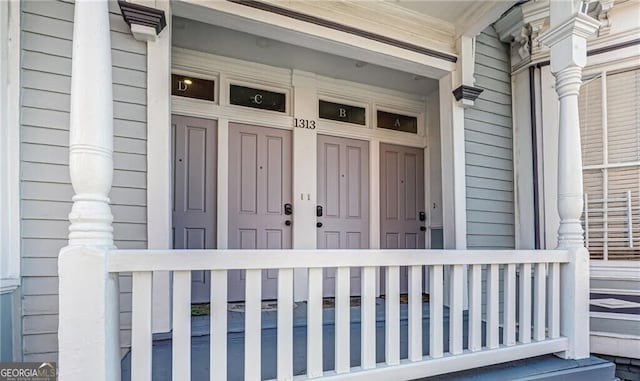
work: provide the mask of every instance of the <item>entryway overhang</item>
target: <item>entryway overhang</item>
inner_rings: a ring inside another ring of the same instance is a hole
[[[432,2],[417,9],[410,3],[405,6],[396,2],[336,3],[329,5],[312,5],[301,2],[288,3],[245,1],[174,0],[172,4],[173,15],[248,33],[283,42],[304,47],[311,47],[315,50],[431,78],[438,79],[455,70],[460,65],[458,39],[471,33],[471,37],[490,24],[503,12],[511,7],[516,1],[498,2]],[[462,21],[452,22],[430,16],[426,12],[443,7],[450,8],[452,12],[463,15]],[[362,15],[350,13],[360,11],[385,15],[385,20],[366,20]]]

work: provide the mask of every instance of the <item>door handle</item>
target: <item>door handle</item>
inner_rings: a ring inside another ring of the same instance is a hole
[[[323,215],[323,207],[319,205],[316,208],[316,216],[318,217],[322,217]]]
[[[292,212],[293,208],[291,203],[285,203],[284,206],[284,214],[287,215],[292,215]]]
[[[317,222],[316,226],[317,228],[321,228],[323,225],[323,223],[321,222]]]
[[[420,226],[420,231],[424,232],[425,231],[427,230],[425,226]]]
[[[291,220],[285,220],[285,225],[287,226],[291,226],[292,224]]]

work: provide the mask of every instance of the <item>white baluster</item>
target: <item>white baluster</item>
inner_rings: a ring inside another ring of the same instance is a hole
[[[322,334],[322,300],[323,278],[323,268],[309,268],[308,285],[307,316],[307,377],[312,378],[322,376],[323,373],[322,360],[323,339]]]
[[[397,365],[400,361],[400,324],[399,285],[400,279],[398,266],[388,266],[386,269],[385,296],[385,337],[386,361],[387,365]]]
[[[546,268],[545,263],[537,263],[535,267],[535,277],[534,300],[534,307],[535,305],[533,326],[534,328],[534,340],[541,341],[545,339],[546,331]]]
[[[451,284],[449,324],[450,325],[449,340],[449,352],[452,354],[461,354],[463,351],[463,288],[463,272],[464,268],[463,265],[453,265],[451,268]]]
[[[504,311],[504,344],[507,346],[515,345],[516,341],[516,264],[509,264],[505,266],[503,293],[504,301],[503,305]]]
[[[173,323],[172,346],[172,380],[190,380],[191,376],[191,271],[175,271],[173,278]]]
[[[344,373],[349,372],[350,368],[350,268],[346,267],[341,267],[336,269],[335,302],[335,369],[337,373]]]
[[[633,215],[632,200],[631,191],[627,191],[627,218],[628,236],[629,248],[633,248],[634,247],[633,238]]]
[[[408,273],[409,278],[408,283],[409,290],[408,313],[408,357],[410,361],[419,361],[423,359],[422,335],[422,266],[410,266]]]
[[[443,270],[443,265],[434,265],[429,268],[429,283],[430,296],[429,306],[430,310],[429,317],[429,338],[430,342],[429,349],[429,355],[433,358],[439,358],[443,356]]]
[[[468,318],[469,332],[468,336],[469,342],[468,349],[473,352],[480,350],[482,346],[482,270],[481,265],[472,265],[469,283],[469,311]]]
[[[363,267],[361,273],[361,351],[361,369],[370,369],[376,367],[376,296],[375,298],[376,287],[375,283],[376,277],[376,267]]]
[[[278,293],[277,316],[277,375],[278,379],[283,380],[291,379],[293,376],[293,285],[293,269],[278,269]]]
[[[132,275],[132,316],[131,347],[131,376],[132,380],[151,381],[152,373],[152,272],[134,272]]]
[[[524,343],[531,343],[531,263],[526,263],[521,265],[520,279],[519,310],[519,342]]]
[[[216,270],[211,272],[211,292],[210,315],[210,325],[211,329],[210,336],[210,380],[227,380],[227,297],[228,293],[227,270]]]
[[[488,348],[494,349],[499,347],[499,265],[495,264],[488,265],[487,274],[487,336],[486,340]]]
[[[589,219],[590,215],[589,210],[589,202],[588,195],[586,192],[584,195],[584,221],[585,229],[584,227],[585,233],[585,245],[588,249],[589,245]]]
[[[245,271],[245,351],[244,355],[245,359],[244,365],[245,381],[257,381],[261,379],[261,310],[262,304],[261,300],[262,274],[262,270],[256,269],[251,269]]]
[[[549,338],[554,339],[560,336],[560,263],[551,263],[550,267],[548,283],[549,297],[548,319],[549,323]]]

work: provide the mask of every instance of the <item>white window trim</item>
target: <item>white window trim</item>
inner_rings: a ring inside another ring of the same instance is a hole
[[[600,101],[601,105],[602,146],[601,153],[602,157],[601,164],[587,165],[582,166],[583,173],[587,170],[601,170],[602,174],[602,199],[606,200],[610,199],[608,192],[609,169],[640,166],[640,161],[617,162],[613,163],[609,163],[608,140],[608,115],[607,80],[608,76],[624,71],[637,69],[637,62],[633,61],[631,65],[616,65],[613,69],[605,67],[600,67],[596,70],[592,68],[585,77],[593,78],[593,81],[601,81],[601,88]],[[608,257],[608,242],[605,238],[602,255],[603,255],[602,263],[606,263],[610,260]],[[588,240],[588,232],[585,232],[587,238]],[[585,205],[585,209],[588,209],[588,205]],[[606,230],[606,221],[604,227]]]
[[[20,3],[16,0],[0,2],[0,211],[0,280],[0,293],[10,292],[20,285],[20,190],[19,186],[20,148],[19,134],[20,56]]]

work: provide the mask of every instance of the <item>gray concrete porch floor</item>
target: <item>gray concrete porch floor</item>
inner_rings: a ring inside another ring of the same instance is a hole
[[[608,364],[613,368],[613,364],[598,359],[588,362],[565,361],[553,356],[542,356],[537,358],[479,369],[436,377],[427,378],[423,381],[460,380],[497,381],[505,380],[555,380],[570,381],[574,378],[530,378],[561,371],[570,371],[580,367]],[[244,312],[238,309],[231,309],[228,313],[228,334],[227,339],[228,355],[227,364],[229,381],[239,381],[244,379]],[[191,381],[209,381],[209,316],[193,316],[192,320],[191,361],[192,368]],[[268,380],[276,378],[276,367],[277,311],[273,309],[262,311],[261,360],[262,379]],[[294,375],[304,374],[306,370],[306,303],[297,303],[294,309],[293,346],[293,358]],[[172,344],[170,335],[153,341],[153,381],[171,380],[171,371]],[[328,370],[334,369],[334,308],[323,308],[323,369]],[[360,365],[360,306],[351,306],[350,362],[352,367]],[[378,363],[384,361],[384,335],[385,329],[384,314],[384,299],[376,299],[376,358]],[[408,347],[407,304],[400,304],[401,358],[407,358]],[[426,355],[429,351],[429,310],[428,303],[423,303],[423,350]],[[129,353],[122,359],[122,381],[131,381],[131,354]],[[448,311],[445,307],[443,323],[443,342],[445,353],[448,349],[448,334],[449,326]],[[593,378],[581,376],[579,381],[613,381],[613,370],[610,378]],[[464,337],[463,341],[466,349],[467,343],[467,316],[465,312]]]

